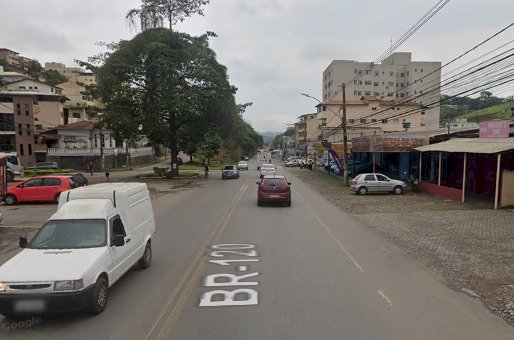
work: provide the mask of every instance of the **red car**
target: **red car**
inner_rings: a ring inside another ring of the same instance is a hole
[[[258,190],[258,206],[261,206],[267,203],[282,203],[287,206],[291,206],[291,189],[290,187],[291,183],[287,181],[284,176],[270,175],[264,176],[261,181],[256,183],[259,185]]]
[[[69,175],[48,175],[46,176],[40,176],[29,179],[15,185],[9,187],[6,194],[3,199],[6,205],[12,205],[21,202],[57,202],[61,192],[74,188],[76,185]]]

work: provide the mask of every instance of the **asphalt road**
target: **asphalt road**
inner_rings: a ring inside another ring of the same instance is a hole
[[[446,287],[437,276],[409,257],[401,250],[374,234],[330,204],[321,196],[293,177],[289,178],[294,188],[292,207],[256,207],[256,164],[251,162],[251,171],[243,172],[240,179],[222,181],[219,173],[211,172],[211,178],[176,196],[166,195],[154,200],[157,229],[152,267],[145,271],[134,269],[113,287],[107,309],[100,315],[93,317],[79,313],[70,315],[46,316],[33,320],[0,319],[0,339],[224,339],[514,339],[514,329],[498,317],[490,313],[476,300]],[[20,328],[15,325],[21,321],[26,321]]]

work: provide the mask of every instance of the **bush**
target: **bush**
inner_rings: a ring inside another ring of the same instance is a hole
[[[24,176],[27,177],[33,177],[38,176],[49,175],[57,173],[72,173],[77,172],[73,169],[27,169],[25,170],[24,171]]]
[[[166,178],[170,176],[171,170],[170,168],[164,168],[154,167],[153,170],[156,177],[161,177]]]

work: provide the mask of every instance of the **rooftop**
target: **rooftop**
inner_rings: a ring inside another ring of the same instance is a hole
[[[458,138],[439,143],[424,146],[416,148],[417,151],[426,152],[434,151],[449,152],[469,153],[492,154],[501,153],[507,151],[514,150],[514,137],[508,138]]]

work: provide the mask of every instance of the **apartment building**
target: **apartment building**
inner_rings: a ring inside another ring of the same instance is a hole
[[[85,94],[86,88],[77,82],[71,80],[64,83],[58,84],[57,86],[62,89],[64,95],[69,99],[64,106],[64,124],[76,123],[77,122],[95,117],[98,113],[101,104],[97,101]]]
[[[44,66],[45,71],[46,70],[54,70],[58,72],[60,74],[66,77],[71,81],[77,81],[77,75],[85,73],[87,73],[83,68],[77,67],[68,67],[64,64],[63,63],[51,62],[46,62]]]
[[[21,56],[18,52],[5,48],[0,48],[0,60],[4,60],[7,64],[13,67],[15,67],[19,69],[25,69],[27,64],[33,59]]]
[[[427,125],[435,125],[426,118],[427,114],[422,105],[414,102],[409,102],[398,100],[388,100],[378,97],[360,98],[362,99],[346,101],[348,139],[368,135],[384,134],[405,131],[420,131],[427,130]],[[329,140],[336,142],[342,140],[342,132],[340,128],[342,121],[341,114],[342,100],[333,100],[322,104],[317,105],[318,140],[326,139],[330,136]]]
[[[45,94],[61,94],[62,90],[58,87],[49,85],[49,84],[32,79],[28,78],[23,78],[25,79],[21,79],[13,81],[4,81],[7,83],[2,87],[0,89],[10,91],[16,91],[14,92],[24,91],[37,92]]]
[[[362,62],[350,60],[334,60],[323,72],[322,90],[323,102],[328,102],[338,99],[342,99],[341,84],[346,82],[346,99],[351,100],[359,100],[363,97],[374,97],[386,99],[413,102],[422,105],[428,105],[440,99],[441,62],[412,61],[412,56],[410,52],[397,52],[370,68],[371,62]],[[440,111],[439,106],[425,109],[426,128],[438,128]]]
[[[298,117],[299,121],[295,125],[295,139],[298,144],[308,144],[314,142],[318,140],[318,126],[317,113],[313,113],[307,114]]]

